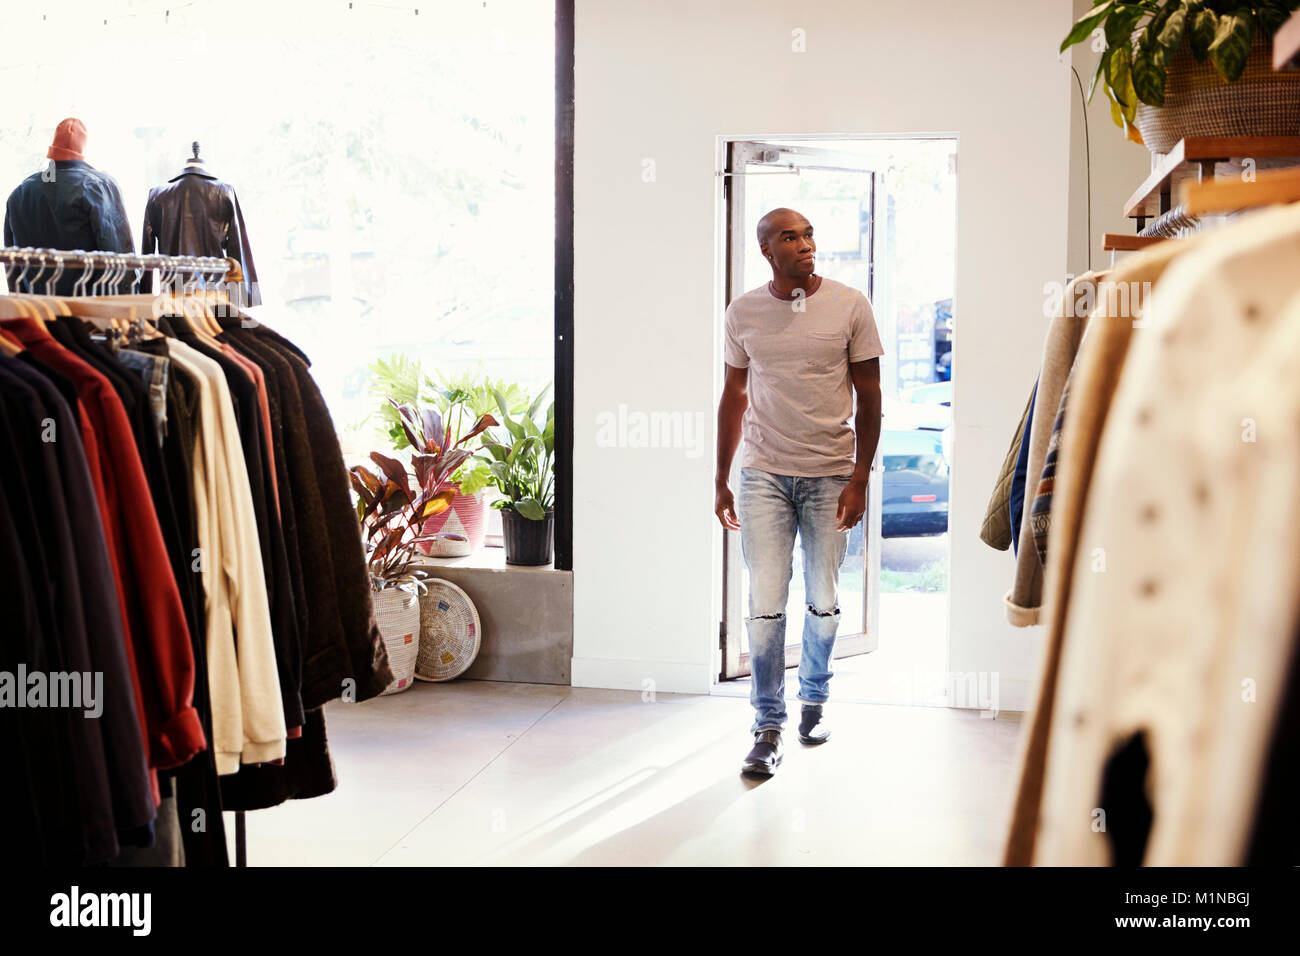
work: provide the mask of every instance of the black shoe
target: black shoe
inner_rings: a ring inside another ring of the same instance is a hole
[[[781,730],[777,729],[766,729],[755,734],[755,744],[745,759],[741,769],[742,774],[754,774],[771,777],[782,760]]]
[[[802,743],[815,745],[823,743],[830,738],[830,731],[826,726],[822,718],[822,705],[803,704],[801,718],[798,728],[798,738]]]

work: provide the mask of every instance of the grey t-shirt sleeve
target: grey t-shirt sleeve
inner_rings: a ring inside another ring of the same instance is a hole
[[[850,325],[849,354],[849,362],[859,362],[882,356],[884,352],[875,320],[872,307],[866,296],[859,291],[853,308]]]
[[[735,312],[735,306],[734,301],[726,310],[724,322],[724,360],[727,365],[737,368],[746,368],[749,364],[749,357],[740,341]]]

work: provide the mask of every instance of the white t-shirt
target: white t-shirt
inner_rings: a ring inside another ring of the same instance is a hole
[[[824,276],[813,294],[787,300],[774,295],[766,284],[732,300],[725,313],[725,364],[748,369],[748,405],[741,424],[745,447],[741,465],[783,475],[814,477],[851,474],[854,467],[856,443],[851,420],[854,413],[853,388],[849,365],[884,355],[872,309],[865,293]]]

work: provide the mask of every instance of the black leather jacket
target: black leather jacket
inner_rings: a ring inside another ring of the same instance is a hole
[[[73,250],[134,253],[134,244],[119,187],[112,176],[91,166],[83,160],[57,160],[44,170],[27,177],[7,198],[3,231],[4,245]],[[82,273],[80,269],[68,267],[57,283],[56,294],[69,295]],[[44,293],[44,278],[38,280],[36,292]],[[90,281],[96,279],[102,270],[94,270]]]
[[[254,265],[242,213],[233,187],[200,168],[187,168],[167,183],[149,190],[142,235],[142,253],[149,254],[231,257],[239,262],[244,276],[245,305],[257,305],[261,302]]]

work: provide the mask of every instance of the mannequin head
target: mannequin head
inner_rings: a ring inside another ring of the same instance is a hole
[[[83,160],[87,135],[86,128],[80,119],[66,118],[57,125],[51,146],[47,151],[47,157],[54,160]]]

